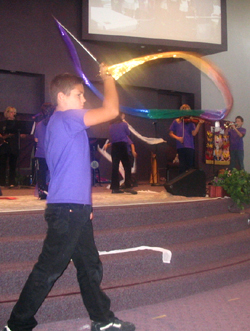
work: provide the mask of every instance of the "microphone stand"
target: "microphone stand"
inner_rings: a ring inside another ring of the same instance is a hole
[[[18,138],[18,155],[17,159],[18,169],[18,174],[17,179],[18,177],[18,184],[17,182],[19,189],[20,187],[20,152],[21,148],[20,137],[20,130],[19,128],[17,132]]]

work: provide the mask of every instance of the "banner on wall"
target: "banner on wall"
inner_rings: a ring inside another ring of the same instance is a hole
[[[211,130],[206,131],[207,140],[206,147],[205,160],[206,158],[206,164],[225,165],[230,165],[230,148],[229,135],[224,133],[224,130],[220,130],[217,132],[215,132],[215,128],[211,126]]]

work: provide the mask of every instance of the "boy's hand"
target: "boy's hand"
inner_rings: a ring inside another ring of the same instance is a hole
[[[100,77],[104,80],[110,77],[112,77],[108,70],[108,66],[103,63],[100,64],[100,69],[99,71]]]
[[[109,144],[105,144],[103,147],[104,150],[106,151],[109,146]]]

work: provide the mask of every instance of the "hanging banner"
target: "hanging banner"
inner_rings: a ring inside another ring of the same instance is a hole
[[[207,141],[206,146],[206,152],[205,154],[206,164],[225,165],[230,165],[230,152],[229,147],[230,149],[229,135],[224,133],[224,131],[214,132],[214,128],[211,128],[212,130],[207,131],[206,134]]]

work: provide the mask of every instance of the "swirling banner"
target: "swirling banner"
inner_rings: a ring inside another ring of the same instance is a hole
[[[198,116],[204,119],[215,121],[225,118],[229,113],[233,105],[233,98],[227,82],[222,73],[216,66],[196,53],[176,51],[178,52],[166,52],[148,55],[113,65],[109,66],[108,69],[111,75],[117,80],[132,69],[149,61],[153,61],[158,59],[171,58],[181,58],[189,62],[210,78],[212,81],[220,91],[224,99],[226,105],[225,109],[215,110],[194,110],[186,111],[175,109],[137,109],[124,106],[121,106],[122,111],[128,114],[152,119],[159,119],[174,118],[182,116]],[[98,63],[95,57],[57,20],[55,19],[62,36],[68,48],[72,58],[75,68],[78,73],[84,80],[87,86],[101,99],[103,99],[103,95],[92,85],[84,74],[75,48],[67,33],[67,31],[89,55]]]

